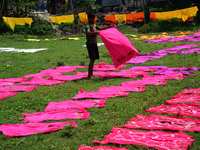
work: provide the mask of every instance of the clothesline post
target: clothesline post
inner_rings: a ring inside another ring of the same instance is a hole
[[[145,33],[147,33],[146,26],[145,13],[145,7],[144,0],[143,1],[143,6],[144,18],[144,23],[145,29]]]

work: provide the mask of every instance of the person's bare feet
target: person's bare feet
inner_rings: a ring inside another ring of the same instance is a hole
[[[95,76],[91,76],[89,77],[88,75],[88,79],[96,79],[96,77]]]

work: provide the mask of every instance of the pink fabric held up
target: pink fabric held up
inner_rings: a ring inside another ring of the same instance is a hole
[[[86,119],[90,117],[89,111],[88,113],[84,108],[78,108],[76,109],[67,109],[55,111],[45,112],[41,112],[29,114],[23,113],[21,114],[26,118],[21,122],[29,122],[27,121],[31,122],[36,123],[48,120],[54,120],[71,119]]]
[[[124,127],[134,129],[159,129],[176,130],[193,131],[200,132],[200,126],[199,128],[200,121],[199,119],[187,118],[172,116],[158,116],[153,114],[149,115],[145,115],[139,114],[134,118],[129,121],[124,125],[123,125],[119,127]]]
[[[100,146],[92,146],[94,147],[82,145],[77,149],[80,150],[129,150],[125,148],[123,148],[112,147]]]
[[[128,61],[132,58],[137,56],[140,55],[139,53],[133,46],[127,37],[117,30],[117,29],[113,27],[103,30],[99,31],[99,35],[102,40],[104,43],[112,59],[114,65],[117,67],[123,64],[127,61]]]
[[[39,133],[43,133],[50,132],[62,129],[66,124],[67,126],[72,125],[74,127],[78,127],[78,125],[74,122],[76,121],[69,121],[67,122],[63,122],[45,123],[35,123],[17,124],[6,124],[0,125],[0,130],[5,136],[10,137],[24,136],[31,135]]]
[[[100,107],[105,107],[106,99],[100,99],[98,100],[86,100],[78,101],[70,100],[58,102],[50,102],[47,107],[46,107],[44,111],[46,112],[51,111],[60,110],[70,108],[85,108]]]
[[[110,134],[106,135],[103,140],[103,141],[94,140],[93,143],[105,144],[109,143],[113,143],[125,145],[129,144],[134,145],[139,145],[149,147],[151,147],[164,150],[187,150],[188,146],[192,145],[192,144],[195,139],[192,137],[180,131],[178,132],[180,133],[173,133],[158,131],[142,131],[136,130],[126,129],[114,127],[113,128]]]

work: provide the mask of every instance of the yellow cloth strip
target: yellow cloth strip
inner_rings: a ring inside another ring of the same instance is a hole
[[[74,14],[70,15],[66,15],[64,16],[65,18],[67,23],[71,23],[74,22]]]
[[[185,22],[188,18],[189,17],[195,16],[197,14],[198,8],[199,7],[195,6],[193,7],[181,10],[182,18],[183,22]]]
[[[79,19],[82,21],[87,21],[88,18],[87,17],[86,13],[84,12],[77,14],[79,15]]]
[[[25,19],[21,18],[14,18],[15,22],[15,25],[20,25],[24,26],[25,24]]]
[[[21,18],[7,17],[3,17],[4,22],[9,26],[10,26],[10,27],[14,32],[15,25],[23,25],[27,24],[31,25],[32,21],[33,22],[32,18]]]
[[[70,23],[74,22],[74,14],[70,15],[59,16],[49,17],[52,23],[62,24],[63,23]]]
[[[119,22],[125,22],[126,20],[126,15],[124,14],[115,14],[116,20]]]
[[[13,17],[3,17],[4,22],[9,26],[10,26],[10,27],[14,32],[15,25],[15,21]]]
[[[174,18],[181,19],[185,22],[188,18],[189,17],[195,16],[197,14],[198,8],[199,7],[196,6],[192,7],[180,10],[173,11],[163,12],[157,12],[155,13],[156,17],[156,19],[161,20],[166,20]]]
[[[181,19],[181,10],[177,10],[175,11],[162,12],[158,13],[160,12],[155,13],[156,17],[156,19],[161,20],[166,20],[170,19],[175,18]]]

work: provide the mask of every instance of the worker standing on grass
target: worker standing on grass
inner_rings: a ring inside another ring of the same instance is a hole
[[[101,28],[97,26],[96,27],[95,20],[95,14],[91,13],[89,13],[88,16],[88,22],[85,27],[86,31],[86,38],[87,40],[86,45],[88,52],[90,60],[88,68],[88,78],[91,79],[95,79],[95,77],[93,75],[93,71],[94,63],[96,59],[99,59],[99,53],[97,43],[97,34],[98,36],[99,32],[95,30],[101,30],[106,29],[110,27],[113,27],[113,25],[106,27]]]

